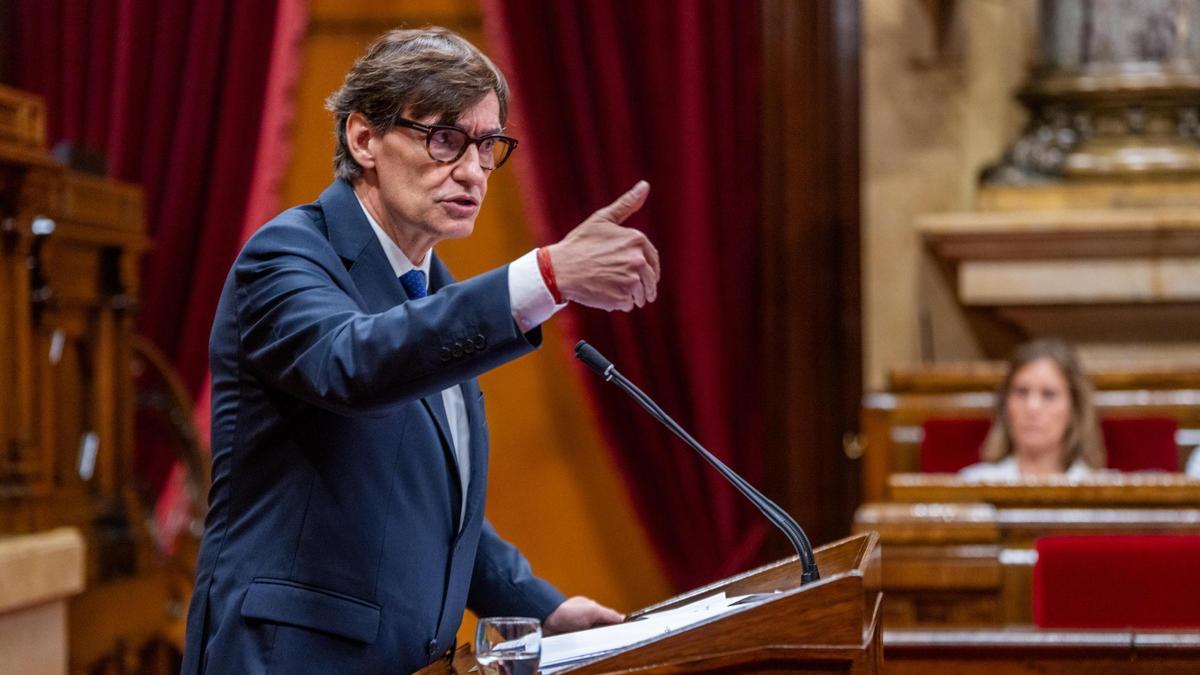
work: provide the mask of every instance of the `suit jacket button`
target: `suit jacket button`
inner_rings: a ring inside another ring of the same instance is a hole
[[[476,350],[483,351],[486,347],[486,340],[485,336],[481,334],[477,334],[472,341]]]
[[[432,659],[437,653],[437,643],[435,639],[431,639],[427,645],[427,656]]]
[[[473,354],[476,350],[475,346],[469,339],[464,342],[463,350],[465,354]]]
[[[447,347],[443,346],[440,350],[439,358],[441,362],[445,363],[450,361],[452,357],[451,350]]]
[[[461,342],[455,342],[452,349],[451,353],[454,358],[460,358],[463,354],[463,347]]]

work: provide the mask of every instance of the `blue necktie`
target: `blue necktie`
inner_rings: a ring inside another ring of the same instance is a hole
[[[413,300],[423,298],[427,296],[427,286],[424,272],[419,269],[412,269],[400,276],[399,280],[409,298]]]

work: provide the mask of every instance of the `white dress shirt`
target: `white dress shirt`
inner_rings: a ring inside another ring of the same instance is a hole
[[[508,266],[508,283],[512,318],[523,332],[528,332],[548,319],[566,304],[556,305],[537,268],[536,249],[522,256]],[[463,502],[460,506],[460,528],[464,517],[470,470],[470,432],[461,385],[454,385],[441,392],[460,476]],[[427,289],[430,283],[431,250],[425,252],[419,265],[414,265],[399,247],[378,224],[359,199],[360,206],[378,239],[397,279],[412,269],[420,269],[425,275]]]

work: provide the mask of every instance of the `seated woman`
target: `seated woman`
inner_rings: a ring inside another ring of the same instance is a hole
[[[1084,476],[1105,468],[1105,454],[1103,439],[1091,400],[1091,386],[1084,374],[1072,349],[1063,341],[1056,339],[1040,339],[1025,344],[1018,348],[1010,361],[1008,372],[998,391],[992,426],[981,449],[982,462],[961,469],[960,476],[965,480],[999,481],[1049,475]]]

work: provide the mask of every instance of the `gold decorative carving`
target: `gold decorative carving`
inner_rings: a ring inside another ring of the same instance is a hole
[[[983,180],[990,184],[1031,184],[1060,179],[1134,178],[1200,176],[1200,49],[1193,33],[1200,24],[1200,0],[1144,0],[1134,3],[1115,0],[1041,0],[1040,60],[1018,98],[1030,110],[1030,123],[999,163],[985,170]]]
[[[41,151],[45,146],[46,138],[44,105],[40,99],[0,84],[0,142],[20,146],[29,151]]]

